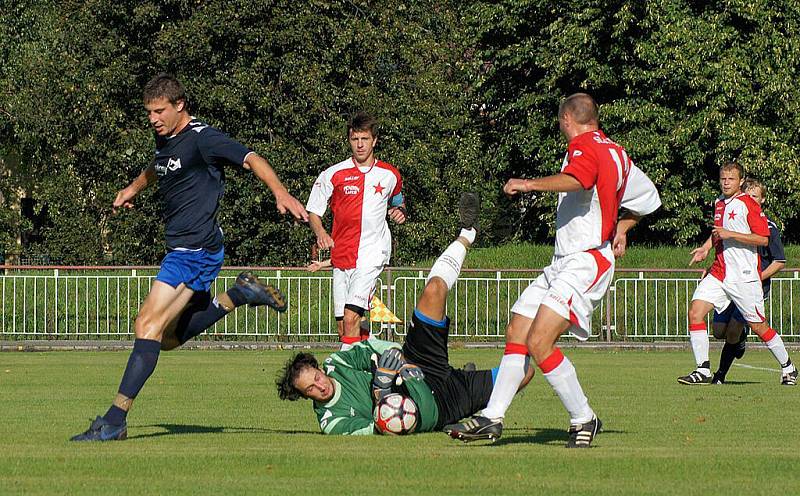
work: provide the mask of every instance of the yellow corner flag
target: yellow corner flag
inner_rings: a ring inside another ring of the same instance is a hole
[[[388,323],[403,323],[378,297],[373,297],[371,302],[370,319],[371,322]]]

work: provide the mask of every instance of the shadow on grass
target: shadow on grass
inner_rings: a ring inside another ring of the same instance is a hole
[[[484,443],[478,444],[475,446],[499,446],[524,443],[527,444],[537,444],[563,446],[567,441],[569,436],[566,430],[547,428],[540,429],[505,429],[506,437],[502,437],[494,443]],[[608,434],[624,434],[626,431],[610,430],[604,429],[598,436],[604,436]],[[518,430],[519,434],[513,432]]]
[[[318,431],[269,429],[262,428],[248,427],[212,426],[195,425],[173,424],[152,424],[150,425],[138,426],[142,428],[160,428],[164,431],[131,436],[127,439],[138,439],[189,434],[239,434],[243,433],[264,434],[318,434]]]

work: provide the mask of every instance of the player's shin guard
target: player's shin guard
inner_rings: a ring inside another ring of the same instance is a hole
[[[710,376],[711,374],[708,368],[709,356],[709,341],[707,331],[707,327],[705,323],[701,323],[697,324],[690,324],[689,327],[690,340],[694,356],[698,369],[705,373],[705,375]]]
[[[576,371],[573,365],[562,353],[557,347],[551,355],[539,364],[545,378],[558,395],[569,414],[571,424],[581,424],[589,422],[594,418],[594,412],[590,407],[587,399],[578,380]]]
[[[431,269],[427,281],[434,277],[438,277],[445,281],[448,290],[452,288],[459,276],[463,262],[465,258],[467,250],[465,246],[460,241],[455,241],[446,249],[436,261]]]
[[[490,419],[502,419],[511,403],[524,378],[530,360],[526,344],[507,343],[504,355],[500,363],[499,369],[487,407],[482,411],[481,415]]]
[[[794,366],[789,359],[789,356],[782,339],[774,329],[770,328],[761,338],[772,353],[781,366],[784,373],[792,372],[794,370]]]

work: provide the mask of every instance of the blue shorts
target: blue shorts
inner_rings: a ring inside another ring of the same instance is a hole
[[[222,266],[224,258],[224,249],[220,249],[217,253],[210,253],[205,250],[193,251],[174,250],[169,252],[162,261],[160,270],[156,277],[157,280],[176,288],[182,283],[194,291],[208,291],[212,282],[217,276]]]
[[[714,311],[713,319],[713,323],[729,323],[732,319],[742,323],[747,323],[739,310],[732,301],[725,310],[721,313]]]

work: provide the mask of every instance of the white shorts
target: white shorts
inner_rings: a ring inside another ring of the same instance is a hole
[[[766,321],[764,314],[764,301],[763,290],[761,281],[726,283],[711,275],[708,275],[702,279],[693,293],[692,300],[701,300],[713,304],[717,313],[722,313],[730,303],[734,303],[746,322],[760,323]]]
[[[591,317],[594,310],[599,306],[613,279],[615,261],[610,243],[606,242],[598,249],[581,252],[561,257],[554,257],[550,265],[544,271],[520,296],[512,308],[511,312],[534,319],[542,303],[572,323],[568,331],[580,340],[587,340],[591,333]]]
[[[336,318],[344,317],[345,305],[354,305],[368,311],[370,308],[370,303],[376,286],[376,282],[383,270],[383,266],[376,266],[374,267],[361,267],[350,269],[333,268],[333,282],[334,314]]]

